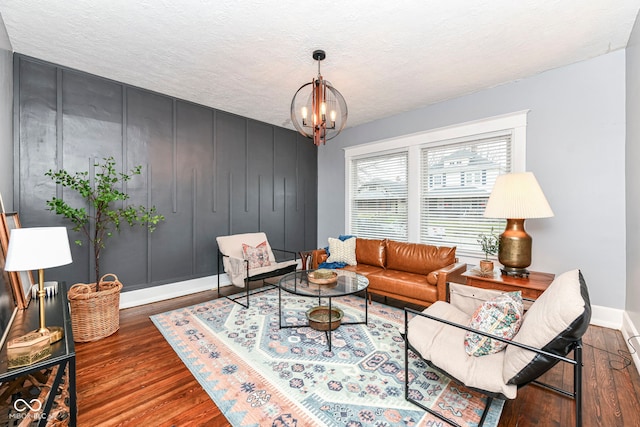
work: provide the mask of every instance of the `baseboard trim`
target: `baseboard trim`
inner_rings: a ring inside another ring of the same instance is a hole
[[[632,321],[627,312],[624,312],[623,319],[623,323],[621,331],[627,345],[630,354],[638,372],[640,375],[640,339],[638,330],[637,325],[634,325]]]
[[[178,282],[127,292],[122,292],[120,296],[120,309],[125,309],[169,299],[184,296],[217,288],[217,276],[213,275],[200,278]],[[220,276],[220,286],[229,286],[231,283],[226,273]]]
[[[591,320],[590,324],[603,327],[619,330],[621,330],[623,322],[623,318],[624,310],[611,308],[602,306],[592,305],[592,313]]]

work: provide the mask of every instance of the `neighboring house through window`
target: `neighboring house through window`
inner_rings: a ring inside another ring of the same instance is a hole
[[[526,140],[526,111],[463,124],[347,148],[345,157],[347,174],[346,215],[347,233],[367,238],[389,238],[394,240],[420,242],[440,246],[456,246],[458,256],[475,258],[483,255],[477,242],[478,234],[490,232],[501,233],[505,223],[504,219],[483,218],[484,209],[497,176],[504,173],[524,171]]]

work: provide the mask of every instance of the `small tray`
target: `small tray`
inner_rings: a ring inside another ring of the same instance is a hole
[[[315,284],[319,284],[321,285],[328,284],[332,284],[336,282],[338,277],[338,275],[336,272],[332,272],[331,276],[327,278],[316,278],[314,272],[309,272],[307,275],[308,281]]]

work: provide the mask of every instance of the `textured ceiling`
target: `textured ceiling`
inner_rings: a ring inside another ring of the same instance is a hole
[[[312,2],[303,0],[254,1],[224,0],[50,0],[0,0],[0,9],[13,49],[17,52],[276,125],[292,128],[289,117],[290,100],[298,88],[317,74],[317,64],[310,55],[314,49],[324,49],[328,56],[322,63],[322,73],[345,97],[350,112],[347,126],[353,126],[604,54],[625,47],[640,6],[640,0],[443,0],[376,1],[362,0]]]

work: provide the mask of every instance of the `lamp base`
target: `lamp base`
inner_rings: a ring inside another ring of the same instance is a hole
[[[525,268],[519,268],[503,266],[501,270],[502,275],[509,276],[509,277],[528,278],[529,276],[529,271]]]
[[[56,326],[48,326],[45,328],[49,331],[50,335],[50,344],[52,344],[56,342],[61,340],[64,336],[64,330],[62,327]]]
[[[31,365],[44,359],[51,356],[50,335],[48,330],[42,331],[36,330],[11,340],[7,344],[7,364],[8,368],[13,368]]]

